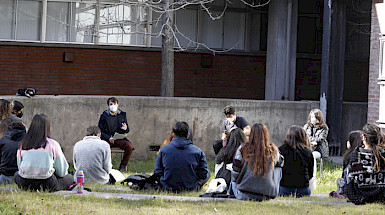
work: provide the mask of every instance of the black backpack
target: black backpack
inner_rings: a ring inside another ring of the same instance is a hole
[[[122,185],[126,184],[128,186],[132,189],[141,190],[148,190],[146,189],[158,190],[160,187],[159,183],[155,176],[151,176],[147,174],[138,174],[134,175],[131,175],[121,182]]]

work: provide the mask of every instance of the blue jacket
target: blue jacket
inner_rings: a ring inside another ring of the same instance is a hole
[[[116,130],[112,130],[111,127],[111,115],[109,110],[106,110],[101,114],[98,125],[101,131],[101,139],[106,141],[109,142],[109,138],[113,136],[115,133],[116,132],[121,134],[128,133],[130,129],[129,128],[127,121],[126,114],[127,113],[119,110],[117,112],[117,124],[118,122],[117,128]],[[121,127],[123,122],[127,124],[127,130],[122,130]]]
[[[172,140],[169,144],[162,147],[157,157],[156,164],[156,168],[154,174],[157,175],[160,180],[161,186],[165,189],[174,191],[187,190],[192,190],[196,188],[199,180],[204,180],[208,178],[210,174],[209,175],[208,165],[206,161],[205,154],[189,140],[177,137],[172,139]]]

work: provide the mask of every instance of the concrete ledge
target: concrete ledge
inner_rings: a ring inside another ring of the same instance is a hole
[[[193,130],[194,143],[204,151],[208,157],[213,157],[212,142],[220,138],[221,128],[221,123],[224,118],[222,110],[227,104],[235,107],[238,115],[246,118],[250,125],[257,123],[265,123],[268,129],[272,143],[280,144],[283,140],[288,128],[292,125],[303,125],[307,120],[307,115],[311,109],[319,107],[318,102],[267,101],[220,99],[192,98],[181,98],[117,96],[120,109],[126,112],[130,129],[129,138],[134,145],[133,159],[145,159],[149,156],[148,145],[160,145],[167,136],[176,121],[186,121]],[[12,96],[1,96],[1,98],[9,100],[18,100],[25,105],[23,120],[28,127],[34,114],[45,113],[51,119],[51,136],[60,143],[68,160],[72,161],[72,151],[73,145],[84,137],[87,127],[97,124],[101,113],[107,109],[106,100],[111,96],[36,96],[31,98]]]
[[[159,145],[165,139],[176,121],[186,121],[194,131],[194,143],[199,147],[209,156],[213,156],[212,147],[212,142],[219,138],[221,131],[222,109],[227,105],[233,105],[236,109],[238,115],[246,118],[251,125],[257,122],[267,124],[273,142],[278,143],[282,141],[287,130],[293,124],[302,125],[306,121],[308,112],[313,108],[318,107],[318,102],[297,102],[263,101],[219,99],[177,98],[147,97],[132,97],[118,96],[120,108],[127,113],[128,122],[131,130],[129,136],[135,147],[133,157],[137,159],[146,159],[148,154],[148,145]],[[25,107],[23,119],[28,127],[33,116],[38,113],[45,113],[51,120],[52,137],[62,145],[67,159],[72,160],[72,149],[74,144],[84,136],[87,127],[91,125],[97,125],[100,114],[107,108],[106,101],[109,96],[36,96],[30,99],[23,97],[6,96],[1,98],[21,101]]]

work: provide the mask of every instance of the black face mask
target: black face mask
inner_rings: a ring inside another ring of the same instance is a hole
[[[16,116],[20,118],[23,116],[23,112],[21,112],[16,115]]]

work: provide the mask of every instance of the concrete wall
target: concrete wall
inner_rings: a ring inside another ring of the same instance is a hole
[[[127,112],[127,117],[130,128],[129,138],[133,143],[135,147],[132,159],[146,159],[149,154],[147,146],[156,144],[160,145],[166,137],[176,121],[186,121],[194,131],[194,143],[204,151],[208,157],[213,157],[212,142],[220,138],[221,128],[221,122],[224,118],[221,110],[227,105],[233,105],[237,111],[237,115],[245,117],[251,125],[258,122],[266,124],[270,132],[272,142],[280,144],[284,137],[288,128],[292,125],[303,125],[307,119],[308,112],[312,109],[318,107],[318,102],[297,102],[263,101],[216,99],[176,98],[146,97],[132,97],[123,96],[118,97],[120,109]],[[28,127],[33,116],[38,113],[43,113],[49,116],[51,120],[51,136],[60,143],[68,160],[72,161],[72,149],[74,144],[84,136],[87,127],[91,125],[97,125],[100,115],[107,107],[106,102],[108,96],[36,96],[32,98],[3,96],[7,100],[17,100],[23,103],[25,107],[23,120]]]

